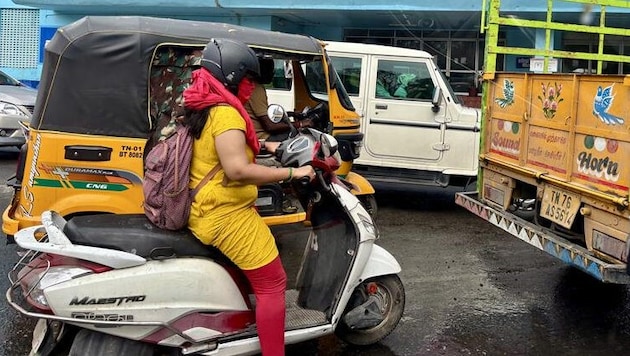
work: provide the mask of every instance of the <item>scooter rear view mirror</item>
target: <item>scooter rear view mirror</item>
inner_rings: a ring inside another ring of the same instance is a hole
[[[268,106],[267,117],[268,115],[269,119],[274,123],[280,123],[286,114],[286,113],[283,107],[277,104],[272,104]]]
[[[322,133],[320,137],[322,153],[323,153],[325,157],[329,157],[333,155],[337,150],[338,144],[337,140],[331,135],[323,133]]]

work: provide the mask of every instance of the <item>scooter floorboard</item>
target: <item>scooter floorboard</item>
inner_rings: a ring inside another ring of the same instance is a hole
[[[285,330],[290,330],[302,328],[322,325],[327,323],[327,321],[324,313],[320,311],[300,308],[297,304],[298,292],[297,290],[286,290],[286,313]]]

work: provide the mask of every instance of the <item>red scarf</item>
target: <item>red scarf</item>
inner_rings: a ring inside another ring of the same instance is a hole
[[[253,124],[241,101],[234,95],[220,82],[215,78],[205,69],[199,69],[192,72],[192,82],[191,86],[184,90],[184,105],[188,108],[195,110],[201,110],[213,105],[225,103],[233,107],[239,112],[246,124],[246,131],[245,133],[247,145],[251,148],[255,155],[259,153],[260,147]]]

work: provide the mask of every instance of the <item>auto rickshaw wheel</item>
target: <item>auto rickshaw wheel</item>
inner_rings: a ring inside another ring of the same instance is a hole
[[[376,221],[377,213],[377,203],[376,198],[374,194],[364,194],[366,195],[361,195],[357,196],[357,197],[363,206],[370,215],[374,221],[375,219]]]

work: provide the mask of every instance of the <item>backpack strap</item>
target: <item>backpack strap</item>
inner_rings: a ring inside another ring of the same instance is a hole
[[[221,168],[221,166],[219,162],[202,180],[195,188],[192,192],[192,193],[191,197],[194,198],[201,188],[207,184],[216,174]]]

